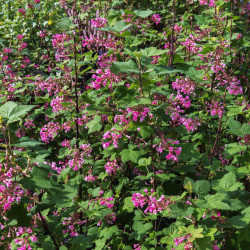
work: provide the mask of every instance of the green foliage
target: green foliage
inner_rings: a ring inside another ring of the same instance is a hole
[[[0,5],[0,212],[1,238],[0,249],[61,249],[120,249],[128,250],[137,249],[177,249],[246,249],[249,245],[250,222],[249,195],[250,151],[249,74],[248,66],[249,42],[247,38],[247,1],[209,1],[203,4],[198,1],[129,0],[101,1],[46,0],[36,1],[21,0],[17,1],[8,0]]]

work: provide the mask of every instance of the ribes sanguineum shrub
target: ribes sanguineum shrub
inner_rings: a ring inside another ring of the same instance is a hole
[[[245,1],[198,1],[181,3],[177,1],[144,1],[136,3],[132,1],[72,1],[27,0],[0,6],[1,21],[0,30],[0,211],[1,240],[0,248],[11,249],[180,249],[247,249],[249,225],[248,188],[249,143],[250,139],[249,104],[250,91],[247,82],[247,11],[250,5]]]

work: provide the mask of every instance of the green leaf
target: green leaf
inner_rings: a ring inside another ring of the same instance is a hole
[[[19,120],[25,115],[32,109],[36,106],[34,105],[19,105],[14,102],[10,101],[0,107],[0,113],[3,118],[8,119],[8,124],[12,123]]]
[[[198,194],[199,196],[203,196],[207,195],[210,190],[210,185],[209,181],[203,180],[199,180],[195,183],[194,188],[194,192]]]
[[[41,167],[37,167],[35,165],[32,169],[31,176],[30,178],[26,177],[27,178],[22,178],[19,182],[21,185],[27,189],[32,189],[36,188],[36,187],[45,189],[50,188],[52,188],[52,185],[48,178],[49,170]]]
[[[242,186],[242,183],[240,183],[236,182],[236,175],[233,173],[228,173],[223,176],[223,177],[219,182],[219,188],[216,190],[221,190],[221,189],[225,191],[234,191],[238,189],[238,188]]]
[[[148,158],[143,158],[139,160],[138,164],[140,165],[138,166],[146,166],[150,165],[152,160],[151,157],[150,158],[146,159]]]
[[[126,197],[124,200],[123,210],[127,210],[125,211],[129,213],[133,211],[135,207],[134,208],[134,203],[132,202],[131,197]]]
[[[69,249],[65,246],[64,245],[60,246],[59,250],[65,250]]]
[[[115,23],[114,27],[108,26],[107,26],[103,28],[100,29],[103,31],[107,31],[112,32],[119,33],[129,28],[132,24],[128,24],[122,20],[118,21],[117,23]]]
[[[199,238],[203,238],[204,236],[204,235],[200,233],[203,231],[203,228],[199,228],[191,232],[191,236],[189,237],[189,241],[193,242],[195,239]]]
[[[91,188],[88,189],[88,193],[92,195],[91,196],[95,197],[99,196],[99,193],[101,189],[99,188],[101,187],[98,187],[93,189]]]
[[[171,215],[172,216],[174,216],[176,218],[182,218],[190,215],[193,214],[194,210],[194,208],[190,206],[188,207],[180,203],[175,203],[177,204],[170,205]]]
[[[138,37],[134,37],[130,36],[131,37],[126,37],[126,45],[128,45],[130,47],[136,47],[142,43],[143,43],[143,39],[139,39]],[[134,56],[134,53],[127,48],[124,48],[124,53],[128,53],[129,55]]]
[[[142,221],[134,221],[133,228],[138,234],[144,234],[150,230],[153,226],[150,222],[149,224],[149,222],[144,224]]]
[[[132,150],[134,149],[132,148],[133,149],[129,148],[131,149],[126,149],[122,150],[122,152],[120,153],[122,160],[123,163],[130,161],[135,162],[133,163],[138,163],[140,157],[146,153],[139,149]]]
[[[200,154],[197,148],[197,144],[193,143],[180,143],[179,145],[182,149],[182,151],[179,157],[181,161],[182,160],[184,160],[185,161],[191,159],[194,161],[198,161]]]
[[[110,25],[114,25],[114,24],[118,18],[120,14],[120,11],[117,11],[113,9],[110,9],[108,13],[108,23],[109,21]]]
[[[243,136],[248,135],[250,135],[250,125],[246,123],[244,124],[243,124],[241,128],[241,133],[242,131]]]
[[[74,26],[73,21],[66,17],[64,18],[63,18],[59,21],[58,26],[64,30],[68,30]]]
[[[235,106],[231,108],[230,107],[228,113],[227,111],[227,116],[232,116],[237,115],[241,113],[242,113],[242,112],[245,107],[245,105],[240,107],[235,107]]]
[[[244,216],[244,220],[246,220],[249,224],[250,220],[250,208],[248,205],[248,207],[243,210],[242,210],[241,214]]]
[[[209,250],[213,249],[211,241],[211,238],[207,237],[203,237],[205,238],[200,238],[196,239],[197,245],[198,243],[198,248],[196,249],[201,250]]]
[[[154,129],[149,125],[143,125],[139,126],[140,130],[139,132],[143,139],[145,139],[149,137],[154,133]]]
[[[114,35],[118,37],[127,37],[131,36],[131,32],[129,31],[124,31],[121,33],[115,33]]]
[[[0,107],[0,113],[3,118],[9,118],[11,114],[11,113],[18,105],[14,102],[10,101],[8,102],[7,102],[3,105]]]
[[[155,47],[151,47],[147,48],[139,51],[141,52],[143,56],[148,57],[159,55],[163,54],[167,52],[167,50],[160,50]]]
[[[39,146],[44,144],[43,143],[27,137],[22,137],[20,140],[20,142],[16,144],[13,144],[13,146],[21,147],[26,148]]]
[[[107,240],[111,238],[115,233],[119,231],[118,227],[116,226],[111,226],[113,227],[105,228],[101,231],[100,236],[105,238]]]
[[[201,26],[202,25],[206,25],[207,23],[210,19],[211,18],[207,15],[203,13],[200,15],[196,15],[194,16],[196,21],[197,21],[197,25]]]
[[[247,147],[236,142],[237,143],[231,143],[226,145],[225,150],[226,156],[229,156],[230,157],[235,155],[246,150],[247,148]]]
[[[236,211],[242,209],[244,206],[240,200],[236,199],[231,199],[229,200],[230,210],[232,211]]]
[[[223,194],[218,193],[214,195],[208,195],[204,197],[207,202],[206,206],[204,207],[211,209],[217,209],[226,210],[230,210],[230,206],[227,203],[223,202],[223,201],[225,197]]]
[[[111,68],[111,72],[117,74],[122,72],[127,73],[135,73],[139,74],[140,71],[139,70],[137,64],[132,60],[130,60],[126,62],[116,62],[112,64]]]
[[[133,13],[142,18],[145,18],[151,15],[152,14],[154,13],[152,12],[154,11],[150,10],[143,11],[136,10],[132,12],[135,12]]]
[[[235,227],[239,229],[240,228],[244,228],[248,226],[248,223],[245,221],[244,221],[242,216],[238,215],[239,216],[235,216],[228,219],[227,221],[233,225]]]
[[[95,132],[100,131],[102,127],[102,124],[100,124],[101,120],[101,116],[95,115],[93,120],[89,122],[86,126],[89,128],[88,133],[89,134]]]
[[[229,133],[230,131],[231,133],[240,137],[243,137],[243,135],[241,131],[241,123],[235,120],[231,119],[228,122],[229,129]]]
[[[96,245],[95,250],[103,250],[106,242],[106,239],[102,238],[104,239],[97,239],[95,242]]]
[[[161,75],[170,74],[182,71],[180,70],[179,70],[168,67],[161,65],[150,65],[150,68],[153,68],[153,70],[154,71],[150,72],[150,75],[154,76],[155,75]]]
[[[35,105],[20,105],[18,106],[12,111],[10,116],[8,120],[8,124],[12,123],[21,119],[21,117],[22,117],[28,113],[29,111],[35,107]]]
[[[18,227],[27,227],[31,225],[31,216],[30,218],[27,214],[27,204],[21,203],[17,204],[13,204],[11,205],[11,209],[7,211],[7,218],[10,220],[16,220],[18,223]]]

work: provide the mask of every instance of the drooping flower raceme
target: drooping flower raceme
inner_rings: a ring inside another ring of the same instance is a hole
[[[154,192],[155,191],[151,190],[151,194],[150,196],[146,188],[143,192],[147,195],[143,195],[139,193],[134,193],[132,196],[132,202],[133,202],[135,207],[137,207],[144,208],[142,207],[146,206],[146,208],[144,211],[147,215],[147,213],[151,213],[156,214],[169,209],[169,206],[171,203],[170,199],[165,198],[164,195],[157,199],[154,194]]]
[[[108,148],[112,142],[112,145],[113,143],[114,148],[118,148],[118,141],[121,137],[122,139],[122,135],[117,132],[115,134],[115,132],[107,131],[103,136],[103,140],[110,139],[112,139],[107,142],[102,142],[103,149],[104,148]],[[114,129],[112,130],[114,131]]]

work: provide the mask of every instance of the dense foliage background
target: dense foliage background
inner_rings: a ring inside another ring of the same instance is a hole
[[[248,1],[212,0],[143,0],[139,1],[125,0],[104,1],[90,0],[0,0],[0,221],[0,249],[134,249],[138,250],[153,249],[248,249],[250,229],[249,186],[250,104],[248,32],[250,6]]]

